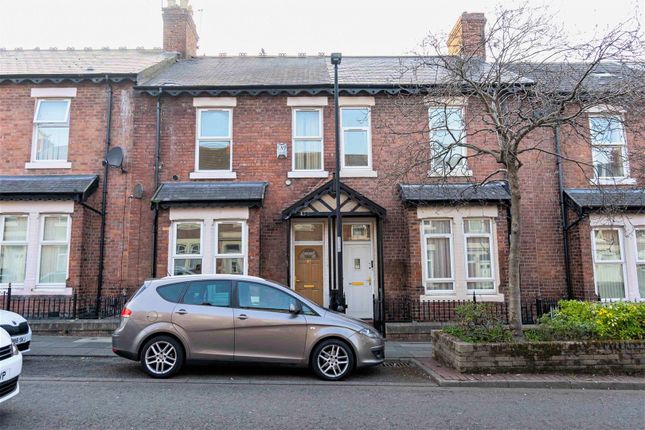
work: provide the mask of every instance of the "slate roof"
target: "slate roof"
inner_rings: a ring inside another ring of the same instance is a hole
[[[136,75],[162,62],[175,58],[177,54],[158,50],[132,49],[133,50],[118,49],[116,50],[10,50],[0,51],[0,76],[28,76],[59,75],[64,76],[75,75]]]
[[[29,200],[70,199],[80,201],[84,201],[98,188],[98,176],[94,175],[40,175],[36,176],[0,176],[0,200]]]
[[[261,206],[263,201],[267,183],[263,182],[170,182],[161,184],[152,198],[153,205],[158,205],[163,207],[174,206],[188,206],[192,204],[198,204],[202,206],[205,204],[222,205],[235,204],[245,204],[249,206]]]
[[[567,200],[575,206],[578,210],[591,209],[606,209],[604,208],[617,209],[634,210],[645,209],[645,189],[641,188],[637,189],[602,189],[598,188],[588,189],[579,189],[565,189],[565,195]]]
[[[483,185],[465,183],[453,184],[444,183],[438,184],[400,184],[401,197],[404,203],[411,204],[443,203],[476,202],[491,202],[504,203],[510,201],[510,195],[506,183],[502,182],[490,182]]]

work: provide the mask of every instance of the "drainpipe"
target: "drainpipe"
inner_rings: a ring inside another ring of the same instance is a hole
[[[104,167],[102,187],[102,192],[100,216],[101,216],[99,247],[99,263],[97,279],[98,284],[97,289],[96,301],[97,305],[96,309],[97,319],[99,312],[99,308],[98,304],[102,294],[102,287],[104,275],[105,243],[107,209],[108,179],[110,166],[107,162],[107,156],[110,148],[111,140],[111,124],[113,96],[112,85],[107,74],[106,77],[107,106],[106,123],[105,146],[105,151],[103,163]]]
[[[337,298],[338,304],[337,310],[341,312],[345,312],[345,303],[343,289],[343,262],[342,229],[342,218],[340,188],[340,134],[339,101],[338,67],[341,62],[342,56],[340,53],[332,53],[331,58],[331,62],[334,66],[334,91],[335,135],[335,159],[336,163],[334,181],[336,209],[335,211],[336,225],[336,241],[335,245],[336,253]]]
[[[160,162],[161,140],[161,104],[162,88],[159,88],[156,103],[156,137],[155,156],[154,173],[155,185],[154,187],[155,191],[158,189],[160,181]],[[153,223],[152,257],[152,277],[155,278],[157,274],[157,270],[156,266],[157,260],[158,230],[158,211],[159,213],[158,204],[153,207],[154,218]]]
[[[571,274],[571,268],[569,242],[569,230],[571,226],[569,224],[567,210],[564,198],[564,194],[563,171],[561,155],[561,146],[560,127],[559,125],[554,128],[554,137],[556,157],[556,161],[558,172],[559,200],[561,215],[561,225],[563,233],[563,247],[565,263],[565,279],[567,291],[567,299],[573,299],[573,290]]]

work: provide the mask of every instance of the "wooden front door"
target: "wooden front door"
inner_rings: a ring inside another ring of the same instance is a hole
[[[324,290],[323,283],[323,245],[295,245],[295,291],[307,298],[322,306],[324,305],[323,300],[323,294]]]

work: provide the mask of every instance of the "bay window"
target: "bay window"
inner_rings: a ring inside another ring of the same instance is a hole
[[[70,99],[37,99],[33,123],[34,125],[33,138],[32,161],[37,162],[45,162],[67,161],[68,155]]]
[[[197,171],[232,171],[232,109],[199,109],[198,114],[196,168]]]
[[[293,116],[293,171],[323,171],[323,162],[322,109],[304,109],[293,109]]]
[[[454,281],[452,259],[452,245],[451,220],[423,220],[423,247],[425,259],[425,287],[427,291],[452,291],[454,288]]]
[[[9,283],[20,284],[24,283],[26,269],[28,220],[27,216],[23,215],[5,215],[0,217],[0,284],[7,284]]]
[[[69,216],[65,215],[43,215],[42,220],[40,248],[39,284],[65,284],[67,277],[69,242]]]
[[[621,230],[616,228],[602,228],[593,230],[593,251],[594,275],[597,294],[604,299],[625,299],[624,263],[623,250],[623,240]]]
[[[597,179],[608,178],[625,178],[629,176],[627,165],[627,150],[621,117],[614,115],[606,115],[598,116],[594,115],[589,118],[592,149],[592,156],[595,175]]]
[[[466,219],[463,224],[466,249],[466,285],[468,290],[494,290],[494,282],[492,262],[492,240],[490,219]]]
[[[433,175],[455,175],[466,174],[467,169],[466,160],[466,148],[462,146],[465,142],[465,127],[464,116],[462,107],[439,107],[429,109],[430,135],[431,163],[431,169],[430,173]]]
[[[636,248],[636,264],[638,287],[639,295],[641,300],[645,299],[645,229],[641,228],[635,230]]]
[[[202,268],[203,259],[202,250],[202,222],[179,222],[174,224],[174,241],[172,261],[173,262],[172,275],[202,274]]]
[[[216,222],[215,229],[216,241],[215,264],[215,273],[220,274],[242,274],[245,272],[244,267],[245,254],[243,236],[244,238],[244,224],[241,222],[233,222],[228,221],[224,222]]]
[[[370,109],[366,107],[341,107],[342,149],[342,167],[346,169],[371,169],[371,141],[370,118]]]

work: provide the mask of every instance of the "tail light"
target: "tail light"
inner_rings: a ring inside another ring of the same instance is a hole
[[[132,311],[126,307],[126,308],[123,309],[120,316],[122,317],[120,318],[127,318],[131,316],[132,315]]]

